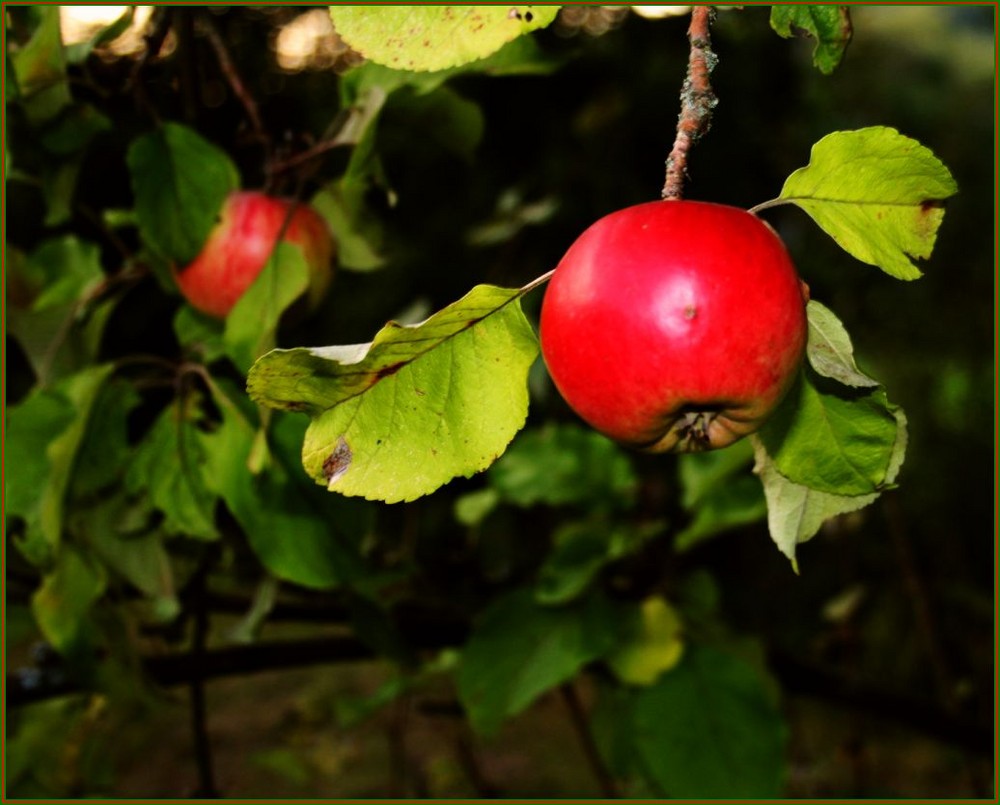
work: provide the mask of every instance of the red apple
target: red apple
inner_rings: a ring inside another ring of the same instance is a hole
[[[310,279],[307,296],[309,307],[315,307],[328,289],[332,276],[335,245],[325,221],[309,206],[286,199],[272,197],[258,191],[238,191],[230,194],[223,204],[219,221],[211,231],[199,255],[188,265],[176,273],[176,281],[184,297],[197,309],[212,316],[224,318],[264,268],[280,236],[283,241],[298,245],[302,250],[309,269]],[[287,217],[288,223],[282,234]]]
[[[573,244],[555,269],[543,302],[540,325],[541,351],[554,383],[570,406],[593,428],[622,443],[651,452],[683,452],[724,447],[759,428],[787,393],[803,360],[807,334],[806,291],[780,238],[766,223],[744,210],[712,203],[672,200],[640,204],[613,213],[592,224]]]

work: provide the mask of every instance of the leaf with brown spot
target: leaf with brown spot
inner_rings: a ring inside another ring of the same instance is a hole
[[[918,278],[922,274],[912,259],[928,259],[932,253],[938,229],[944,217],[944,201],[958,191],[957,184],[946,166],[925,146],[889,127],[872,127],[853,131],[834,132],[813,145],[809,165],[794,172],[787,178],[778,200],[795,204],[801,208],[846,251],[863,262],[877,266],[894,277],[906,280]]]
[[[391,502],[411,500],[431,492],[458,475],[469,476],[490,466],[525,422],[528,401],[527,374],[538,353],[537,339],[520,308],[519,298],[532,287],[508,289],[482,285],[418,325],[387,324],[370,344],[272,351],[257,361],[248,377],[248,391],[255,401],[274,408],[306,411],[312,419],[303,444],[303,463],[309,475],[332,491]]]

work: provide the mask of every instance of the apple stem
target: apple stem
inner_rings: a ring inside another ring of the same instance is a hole
[[[678,200],[682,198],[684,180],[687,174],[687,157],[689,148],[709,130],[712,112],[718,101],[708,79],[718,60],[712,49],[709,30],[715,11],[711,6],[693,6],[688,33],[690,50],[687,74],[681,89],[681,110],[678,120],[676,137],[671,151],[666,161],[666,177],[661,196],[665,200]]]

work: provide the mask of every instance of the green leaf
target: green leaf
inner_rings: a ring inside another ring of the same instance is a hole
[[[43,147],[53,154],[63,157],[83,152],[95,136],[112,128],[111,120],[90,104],[78,103],[70,107],[41,133],[40,142]]]
[[[71,99],[61,38],[60,21],[60,7],[53,5],[35,7],[30,12],[37,20],[37,25],[29,41],[22,47],[13,51],[12,62],[16,83],[29,123],[37,125],[51,119],[71,103]]]
[[[784,184],[779,199],[798,205],[847,252],[863,262],[879,267],[894,277],[905,280],[916,279],[922,274],[910,258],[926,259],[931,255],[938,229],[944,217],[943,201],[956,193],[958,188],[950,172],[927,147],[889,127],[872,127],[853,131],[833,132],[813,145],[809,165],[792,173]]]
[[[897,421],[883,391],[843,389],[805,371],[786,399],[757,434],[780,473],[793,482],[813,489],[838,495],[865,495],[885,489],[897,438]]]
[[[163,257],[185,265],[196,257],[216,222],[226,196],[239,187],[239,176],[236,167],[226,153],[204,139],[190,128],[176,123],[166,123],[154,131],[136,139],[127,151],[126,159],[130,173],[140,231],[145,242]]]
[[[682,621],[676,609],[662,597],[654,596],[648,598],[641,603],[636,623],[625,642],[620,645],[616,651],[608,656],[607,662],[614,673],[623,683],[642,686],[652,685],[664,673],[671,670],[680,662],[685,650],[684,630]]]
[[[243,530],[251,547],[264,566],[278,578],[311,588],[328,589],[353,580],[363,571],[356,551],[346,538],[344,530],[356,527],[357,519],[343,504],[330,506],[326,495],[316,489],[298,466],[294,466],[279,446],[283,443],[301,443],[303,424],[298,418],[275,416],[272,425],[273,448],[269,451],[265,470],[257,474],[250,472],[251,457],[257,445],[260,425],[241,392],[216,383],[213,387],[213,400],[222,413],[222,424],[216,431],[202,435],[206,458],[205,481],[223,500]]]
[[[536,600],[540,603],[550,605],[563,604],[579,596],[589,585],[600,570],[609,560],[611,541],[608,524],[590,522],[566,523],[553,535],[554,546],[539,569],[536,591]]]
[[[65,544],[59,551],[54,569],[45,575],[41,585],[32,596],[32,609],[40,629],[48,642],[61,653],[69,655],[82,655],[90,646],[94,638],[93,627],[89,619],[90,610],[105,590],[105,577],[102,568],[71,545]]]
[[[331,15],[338,34],[354,49],[372,61],[394,68],[417,71],[435,71],[471,62],[492,54],[505,44],[528,32],[546,26],[554,20],[558,10],[558,6],[483,6],[335,6],[331,8]]]
[[[53,458],[49,454],[50,445],[75,420],[75,407],[68,397],[56,390],[36,389],[18,405],[8,408],[6,414],[5,466],[18,468],[17,472],[4,472],[5,512],[6,517],[22,517],[25,522],[24,538],[18,541],[19,550],[34,564],[40,566],[50,561],[53,550],[59,543],[61,512],[54,520],[43,516],[51,505],[60,506],[60,490],[51,489],[49,483],[53,470]]]
[[[484,736],[494,734],[505,719],[520,713],[541,694],[572,678],[585,664],[604,655],[613,648],[617,639],[617,613],[605,599],[594,596],[573,607],[543,607],[536,603],[531,591],[521,589],[497,599],[481,616],[469,641],[463,650],[457,676],[458,694],[473,727]]]
[[[112,308],[110,301],[89,307],[85,303],[97,293],[104,278],[98,246],[70,235],[43,241],[27,258],[11,248],[6,251],[7,285],[7,329],[20,343],[40,384],[47,385],[93,362],[106,319]]]
[[[193,394],[186,399],[175,398],[161,414],[135,450],[127,485],[131,493],[147,490],[153,505],[165,515],[164,530],[169,534],[207,540],[217,539],[219,535],[214,522],[215,498],[205,481],[203,469],[205,457],[196,420],[200,415],[197,398]]]
[[[99,389],[78,453],[77,461],[69,491],[70,496],[76,500],[97,495],[118,484],[124,474],[132,454],[128,438],[128,417],[141,400],[134,388],[125,381],[112,377]]]
[[[691,645],[676,668],[661,676],[656,684],[639,692],[633,700],[632,717],[634,749],[647,778],[655,785],[661,795],[679,799],[777,798],[782,792],[786,730],[779,710],[760,672],[744,660],[728,652],[707,646]]]
[[[165,620],[179,611],[179,603],[176,599],[171,561],[164,545],[162,532],[154,527],[152,513],[147,501],[131,501],[122,493],[79,512],[73,516],[73,530],[89,545],[104,564],[152,601],[154,616]]]
[[[815,300],[810,300],[807,305],[808,325],[807,357],[812,368],[821,376],[830,378],[849,386],[863,388],[877,387],[879,383],[859,370],[854,360],[853,347],[849,335],[840,320],[827,308]]]
[[[406,91],[394,94],[388,105],[387,113],[404,118],[408,129],[419,134],[422,140],[454,153],[468,162],[472,161],[483,135],[485,124],[482,111],[478,104],[468,100],[447,87],[440,87],[432,92],[423,94]]]
[[[826,520],[832,517],[858,510],[874,502],[881,492],[854,496],[824,492],[791,481],[780,472],[760,438],[755,434],[751,438],[756,458],[754,470],[762,482],[767,505],[767,515],[769,532],[778,549],[789,558],[797,572],[796,546],[814,537]],[[894,483],[904,461],[907,442],[906,418],[901,408],[894,408],[892,412],[896,423],[896,438],[885,479],[886,484]]]
[[[554,546],[539,569],[535,600],[549,605],[566,603],[582,594],[601,570],[607,564],[637,551],[651,539],[664,533],[664,521],[655,520],[636,525],[625,522],[607,522],[601,517],[581,521],[565,523],[556,530],[553,536]]]
[[[634,500],[638,482],[628,456],[612,441],[591,430],[570,424],[560,425],[551,424],[542,428],[526,431],[519,436],[500,460],[490,469],[488,477],[491,486],[500,492],[502,499],[518,506],[584,504],[590,509],[600,506],[607,508],[625,508]]]
[[[17,458],[19,471],[14,478],[6,477],[9,513],[25,517],[26,533],[19,547],[29,560],[39,564],[49,561],[62,542],[65,499],[77,462],[94,404],[104,383],[112,371],[111,365],[95,365],[62,381],[50,390],[37,389],[9,413],[7,462]]]
[[[275,346],[277,329],[282,315],[309,288],[309,270],[301,248],[293,244],[281,242],[277,245],[260,273],[227,316],[223,340],[228,354],[239,369],[245,373],[257,358]]]
[[[495,462],[525,420],[528,402],[527,373],[538,352],[537,341],[519,306],[519,298],[524,291],[477,285],[468,295],[417,325],[405,326],[390,321],[370,344],[309,349],[274,350],[257,361],[248,376],[248,391],[254,400],[269,407],[309,413],[311,420],[302,450],[303,463],[309,475],[332,491],[392,502],[411,500],[429,493],[458,475],[470,476]]]
[[[356,192],[343,181],[333,183],[313,197],[311,204],[314,210],[324,218],[337,243],[337,264],[343,268],[358,271],[370,271],[384,266],[385,260],[381,253],[382,233],[364,201],[364,194],[368,186],[367,181],[358,184],[361,192]]]
[[[770,23],[773,30],[784,38],[790,38],[796,35],[797,29],[817,40],[813,52],[813,63],[823,74],[831,74],[839,64],[852,36],[852,28],[849,10],[846,6],[828,5],[783,5],[771,5]]]
[[[204,314],[189,305],[182,305],[178,309],[173,322],[174,332],[181,346],[195,355],[200,362],[207,365],[226,355],[226,348],[223,341],[224,325],[219,319]]]

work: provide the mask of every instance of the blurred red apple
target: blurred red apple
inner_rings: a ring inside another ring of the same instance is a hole
[[[176,272],[176,280],[182,294],[195,309],[215,317],[224,318],[264,268],[279,238],[302,249],[309,271],[309,288],[306,295],[309,308],[315,308],[326,292],[332,278],[335,243],[325,221],[309,206],[289,200],[270,196],[258,191],[238,191],[230,194],[223,204],[219,221],[210,233],[199,255],[188,265]]]
[[[553,381],[569,405],[595,429],[624,444],[651,452],[682,452],[723,447],[758,429],[782,400],[799,371],[807,339],[806,291],[780,238],[765,222],[742,209],[704,202],[668,200],[642,204],[617,211],[597,221],[575,241],[556,268],[543,301],[540,324],[541,350]]]

